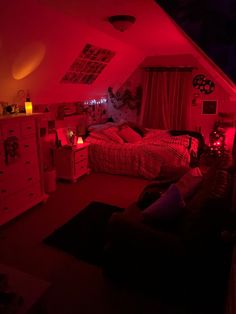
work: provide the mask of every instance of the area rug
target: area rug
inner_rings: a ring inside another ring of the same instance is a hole
[[[124,210],[123,208],[100,202],[95,201],[92,202],[70,220],[56,230],[45,239],[42,241],[46,244],[57,248],[71,254],[77,258],[98,266],[100,266],[102,262],[103,251],[106,239],[107,231],[107,223],[113,212],[120,212]]]

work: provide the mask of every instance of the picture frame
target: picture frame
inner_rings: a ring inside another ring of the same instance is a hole
[[[203,100],[202,105],[202,114],[216,114],[217,112],[217,101],[215,100]]]

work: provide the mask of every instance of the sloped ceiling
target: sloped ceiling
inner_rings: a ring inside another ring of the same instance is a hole
[[[74,101],[103,96],[107,91],[108,86],[112,86],[117,89],[145,59],[145,64],[152,64],[152,56],[173,56],[171,63],[178,59],[181,64],[187,62],[184,55],[191,55],[186,65],[194,66],[199,63],[214,74],[215,79],[232,94],[232,89],[215,67],[197,48],[185,35],[181,30],[153,0],[80,0],[26,0],[16,1],[2,0],[0,4],[1,15],[0,28],[0,101],[17,102],[17,92],[22,89],[28,91],[36,103]],[[70,66],[78,56],[86,44],[90,44],[113,51],[115,55],[103,71],[92,84],[64,84],[60,81]],[[125,32],[121,33],[114,29],[107,21],[108,16],[118,14],[130,14],[136,17],[136,23]]]
[[[235,0],[213,0],[215,1],[209,0],[202,1],[196,0],[156,0],[157,3],[162,6],[165,10],[195,43],[220,67],[232,82],[232,84],[236,83],[236,64],[235,60],[236,46],[236,23],[235,19],[236,15],[236,4]]]

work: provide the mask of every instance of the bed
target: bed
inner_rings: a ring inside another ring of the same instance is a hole
[[[197,156],[198,152],[199,142],[197,138],[186,133],[180,134],[174,135],[170,132],[166,130],[146,129],[143,131],[138,130],[126,123],[121,125],[113,123],[108,123],[100,127],[98,126],[91,129],[89,135],[85,141],[89,143],[89,165],[92,171],[113,174],[133,176],[140,177],[151,180],[156,179],[167,179],[182,174],[187,171],[190,167],[191,156]]]

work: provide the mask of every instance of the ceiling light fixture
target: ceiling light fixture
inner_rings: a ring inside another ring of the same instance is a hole
[[[136,20],[137,19],[133,16],[127,15],[116,15],[108,17],[108,20],[112,25],[115,29],[121,32],[123,32],[127,30]]]

